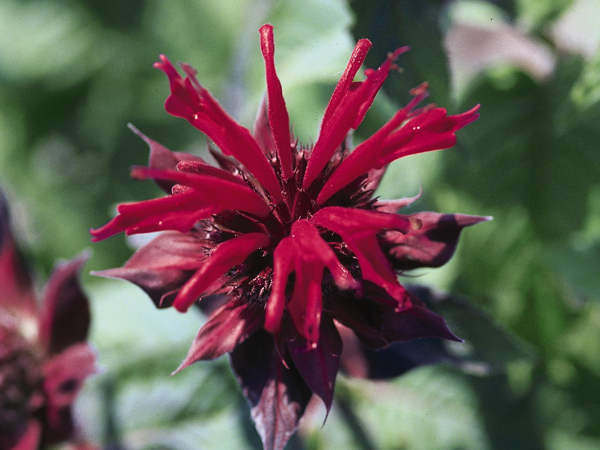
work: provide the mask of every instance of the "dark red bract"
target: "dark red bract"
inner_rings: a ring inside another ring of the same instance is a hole
[[[127,279],[144,289],[159,308],[172,306],[183,312],[199,300],[201,306],[221,302],[197,336],[181,369],[195,362],[230,353],[232,366],[252,407],[252,414],[266,449],[281,449],[295,428],[313,392],[330,408],[343,345],[338,330],[348,326],[368,348],[384,348],[388,343],[428,337],[456,340],[441,317],[428,310],[398,282],[397,271],[443,265],[452,255],[462,228],[487,219],[482,217],[428,213],[401,215],[396,211],[416,199],[385,201],[372,198],[387,164],[403,156],[452,147],[456,141],[455,132],[476,119],[478,107],[459,115],[448,115],[445,109],[432,105],[416,108],[428,95],[426,83],[412,90],[413,99],[376,133],[351,151],[346,136],[361,122],[404,47],[393,52],[377,70],[366,69],[364,82],[353,81],[372,43],[360,39],[326,109],[315,147],[300,146],[290,131],[290,123],[274,62],[273,26],[265,25],[260,30],[261,48],[266,65],[267,92],[252,133],[234,121],[199,83],[191,66],[181,64],[185,79],[164,55],[155,66],[169,78],[171,93],[166,102],[166,111],[187,120],[206,135],[223,153],[212,150],[220,169],[188,153],[173,153],[135,130],[151,147],[149,167],[134,167],[132,177],[139,179],[151,178],[169,194],[159,199],[118,205],[118,215],[106,225],[91,232],[95,241],[120,233],[164,232],[140,250],[121,268],[104,271],[99,275]]]

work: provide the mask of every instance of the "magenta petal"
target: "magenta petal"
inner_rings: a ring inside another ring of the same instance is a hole
[[[294,339],[287,341],[287,346],[296,367],[311,390],[323,400],[329,413],[332,404],[336,377],[339,367],[342,350],[342,342],[339,334],[330,316],[326,314],[321,318],[320,339],[315,348],[308,350],[308,343],[302,336],[296,333]]]
[[[206,257],[208,243],[198,234],[169,231],[163,233],[138,250],[123,267],[92,273],[96,275],[111,278],[123,279],[135,284],[145,291],[158,308],[171,306],[174,296],[173,292],[180,288],[192,275]],[[166,301],[166,295],[170,301]]]
[[[71,345],[86,341],[90,323],[90,312],[88,299],[82,290],[79,280],[81,269],[89,257],[87,253],[73,260],[57,265],[51,275],[45,288],[40,323],[40,339],[47,347],[49,354],[56,354],[61,352]]]
[[[199,331],[186,357],[174,374],[198,361],[215,359],[226,353],[230,352],[255,332],[262,327],[264,320],[264,312],[251,305],[243,298],[238,298],[227,303],[213,313],[205,325]]]
[[[395,270],[407,270],[422,267],[439,267],[449,261],[455,250],[461,232],[464,227],[491,220],[491,217],[472,216],[457,214],[444,214],[429,212],[424,212],[410,215],[422,222],[422,227],[417,230],[412,230],[405,234],[394,231],[386,232],[383,242],[383,246],[386,250],[390,261]]]
[[[401,209],[406,207],[412,204],[422,196],[422,187],[418,194],[412,197],[405,197],[400,199],[392,200],[382,200],[378,199],[374,204],[375,209],[380,212],[395,213]]]
[[[77,396],[86,378],[98,371],[95,362],[96,356],[94,351],[85,343],[80,343],[69,347],[46,362],[42,369],[44,377],[43,387],[46,397],[46,429],[44,435],[45,440],[53,442],[63,441],[73,434],[73,423],[71,415],[71,407]]]
[[[265,450],[282,450],[296,429],[313,394],[298,371],[290,361],[288,369],[282,363],[271,335],[264,331],[260,330],[235,348],[230,354],[231,366],[236,375],[251,409],[251,414],[257,430],[262,440]]]
[[[4,445],[1,448],[8,450],[37,450],[39,449],[42,430],[41,425],[36,419],[30,420],[25,429],[15,442],[13,437],[7,437],[0,435],[0,445]],[[7,445],[9,447],[3,447]]]

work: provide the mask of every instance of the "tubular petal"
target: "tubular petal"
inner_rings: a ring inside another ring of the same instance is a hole
[[[289,304],[290,312],[299,333],[312,345],[318,341],[319,325],[322,306],[321,301],[321,284],[324,268],[329,269],[338,287],[343,289],[354,288],[358,286],[346,268],[340,263],[331,247],[325,242],[316,228],[304,218],[294,223],[290,236],[283,239],[275,249],[274,258],[273,286],[267,305],[265,324],[265,328],[272,333],[278,332],[285,305],[285,289],[288,277],[293,272],[297,273],[292,298]]]
[[[162,54],[161,61],[153,66],[165,73],[169,79],[172,94],[167,98],[165,105],[166,111],[175,116],[184,118],[214,141],[224,154],[233,156],[245,166],[272,196],[277,204],[283,200],[279,183],[274,171],[270,164],[264,156],[258,144],[247,129],[236,123],[223,109],[207,90],[202,87],[195,77],[196,73],[189,65],[183,64],[182,67],[187,76],[185,80],[181,77],[170,61]]]
[[[208,203],[222,210],[229,209],[235,209],[247,212],[264,218],[270,214],[270,209],[261,197],[248,187],[239,183],[222,178],[213,176],[186,172],[154,169],[145,167],[138,167],[131,170],[132,177],[140,179],[150,178],[157,179],[168,179],[189,187],[194,190],[194,194]]]
[[[325,111],[322,123],[322,127],[326,125],[344,97],[346,96],[353,82],[354,78],[364,61],[368,52],[372,46],[372,43],[367,39],[362,39],[357,42],[346,68],[343,74],[338,82]]]
[[[248,233],[224,242],[216,247],[216,248],[192,277],[181,289],[174,300],[173,305],[179,312],[185,312],[201,295],[205,293],[207,288],[233,267],[242,264],[249,255],[256,250],[268,246],[271,242],[269,237],[262,233]]]
[[[418,88],[414,90],[415,96],[407,105],[396,113],[382,128],[361,144],[341,163],[329,179],[317,198],[317,203],[322,204],[327,200],[335,193],[359,176],[374,168],[380,154],[382,142],[406,120],[409,114],[422,100],[428,96],[427,85],[423,84]]]
[[[311,222],[334,232],[340,236],[357,258],[364,279],[372,281],[386,290],[393,298],[402,303],[405,291],[398,282],[392,267],[379,246],[377,235],[382,229],[394,229],[404,232],[421,227],[419,222],[409,217],[393,214],[339,207],[328,207],[320,210],[311,218]]]
[[[363,82],[357,83],[358,88],[349,90],[341,99],[339,107],[333,111],[331,117],[322,127],[317,141],[310,157],[303,180],[303,188],[307,189],[318,176],[329,161],[333,153],[341,144],[350,130],[357,127],[366,113],[382,84],[387,77],[392,66],[392,61],[408,48],[402,48],[391,54],[378,70],[369,69],[365,71],[366,78]]]
[[[284,179],[288,179],[292,176],[290,127],[288,114],[284,98],[282,92],[282,87],[276,72],[274,61],[274,54],[275,50],[273,32],[273,25],[267,24],[262,26],[259,30],[261,38],[261,49],[265,63],[266,76],[268,96],[268,116],[271,129],[273,133],[277,152],[280,161]]]
[[[203,161],[181,161],[177,163],[176,167],[178,171],[212,176],[236,183],[248,188],[246,183],[242,179],[227,171],[208,164]]]

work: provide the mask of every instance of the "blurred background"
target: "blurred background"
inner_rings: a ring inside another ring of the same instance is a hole
[[[126,127],[128,122],[174,151],[206,152],[205,138],[183,120],[171,117],[162,109],[169,87],[164,75],[151,67],[161,53],[196,67],[199,79],[235,118],[250,128],[265,86],[257,29],[266,21],[275,25],[276,61],[294,130],[303,143],[314,142],[325,105],[357,39],[367,36],[374,44],[366,65],[377,68],[390,50],[409,44],[412,51],[400,57],[403,73],[392,73],[354,140],[358,142],[381,126],[409,97],[409,89],[429,80],[432,100],[455,114],[481,103],[481,119],[460,132],[458,145],[452,150],[409,157],[393,163],[378,194],[387,199],[415,195],[422,185],[424,196],[410,209],[495,216],[493,221],[465,231],[454,259],[442,269],[418,271],[409,281],[466,296],[480,311],[449,315],[450,326],[468,342],[457,350],[467,361],[458,367],[443,365],[420,368],[390,382],[358,381],[339,376],[335,404],[325,427],[319,406],[305,418],[289,449],[600,449],[600,2],[596,0],[493,0],[486,1],[316,0],[0,0],[0,183],[11,199],[16,231],[23,248],[43,281],[57,258],[72,258],[87,247],[94,251],[85,272],[120,266],[141,242],[118,236],[91,246],[88,231],[113,217],[116,203],[147,199],[161,194],[153,184],[129,179],[129,166],[147,163],[148,147]],[[196,365],[170,378],[204,319],[200,314],[157,311],[137,288],[124,283],[84,277],[84,286],[91,297],[94,317],[92,339],[105,372],[89,381],[76,407],[83,433],[108,449],[260,449],[244,400],[225,359]]]

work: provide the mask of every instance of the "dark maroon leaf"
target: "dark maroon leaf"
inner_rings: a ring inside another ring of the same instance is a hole
[[[394,342],[400,342],[423,338],[437,338],[458,341],[462,341],[450,331],[442,317],[422,306],[418,298],[410,297],[412,306],[400,311],[396,311],[396,307],[392,304],[384,303],[368,297],[357,298],[351,295],[347,295],[331,302],[332,313],[335,319],[353,330],[365,345],[373,349],[381,349]],[[366,289],[370,291],[379,292],[375,289]]]
[[[388,345],[389,343],[380,330],[368,321],[368,311],[365,311],[371,303],[375,303],[374,307],[378,309],[379,305],[374,302],[363,299],[356,298],[350,291],[346,291],[331,299],[330,304],[331,314],[336,320],[371,342],[370,348],[382,348]]]
[[[382,246],[387,253],[392,266],[397,270],[408,270],[420,267],[439,267],[446,263],[453,255],[461,232],[464,227],[491,220],[490,217],[471,216],[458,214],[442,214],[430,212],[412,214],[411,217],[418,219],[422,222],[422,227],[417,230],[411,230],[406,234],[396,231],[389,231],[385,233]]]
[[[82,267],[90,256],[84,253],[77,258],[70,261],[58,264],[53,271],[45,288],[40,319],[40,331],[41,341],[46,345],[50,354],[58,354],[73,344],[86,341],[90,323],[90,312],[88,298],[84,293],[79,282],[79,277]]]
[[[425,365],[444,363],[458,364],[460,361],[458,357],[450,354],[444,340],[431,338],[417,339],[411,341],[394,343],[383,349],[377,350],[372,350],[363,345],[358,338],[351,331],[343,334],[344,352],[341,359],[341,368],[346,374],[357,378],[374,379],[387,379],[399,376],[415,368]],[[353,352],[346,352],[347,349],[353,349]]]
[[[236,375],[251,408],[251,414],[258,432],[261,437],[265,450],[282,450],[297,427],[299,421],[302,416],[311,397],[312,393],[291,361],[288,362],[288,369],[283,365],[275,347],[272,336],[264,330],[260,330],[235,348],[230,355],[232,368]]]
[[[186,357],[175,373],[200,360],[208,360],[217,358],[222,355],[231,351],[260,328],[264,322],[264,310],[258,308],[242,299],[238,298],[228,302],[212,314],[208,321],[199,331]]]
[[[438,310],[448,317],[452,325],[458,329],[468,345],[463,347],[452,346],[447,340],[429,338],[393,343],[384,349],[375,351],[357,343],[358,339],[347,329],[342,330],[344,349],[340,366],[348,375],[360,378],[380,379],[393,378],[421,366],[442,363],[450,364],[468,373],[487,374],[504,370],[509,362],[513,361],[533,359],[533,353],[521,342],[494,323],[492,319],[483,312],[460,297],[436,292],[424,287],[410,286],[410,291],[420,297],[430,308]]]
[[[135,284],[144,290],[150,297],[158,308],[170,307],[177,290],[188,280],[206,257],[206,243],[198,234],[190,233],[185,234],[173,231],[162,233],[143,247],[139,249],[123,267],[92,273],[96,275],[111,278],[123,279]]]
[[[381,316],[380,321],[382,332],[390,342],[402,342],[420,338],[436,338],[459,342],[463,341],[454,335],[450,330],[442,317],[422,306],[415,305],[404,311],[396,312],[391,308]],[[387,308],[384,304],[384,309]]]
[[[308,344],[306,340],[294,330],[295,338],[286,343],[293,361],[309,388],[322,399],[329,413],[333,399],[336,376],[339,368],[340,356],[342,352],[342,342],[339,334],[329,314],[324,314],[321,319],[320,332],[320,338],[317,347],[313,349],[307,348]]]

